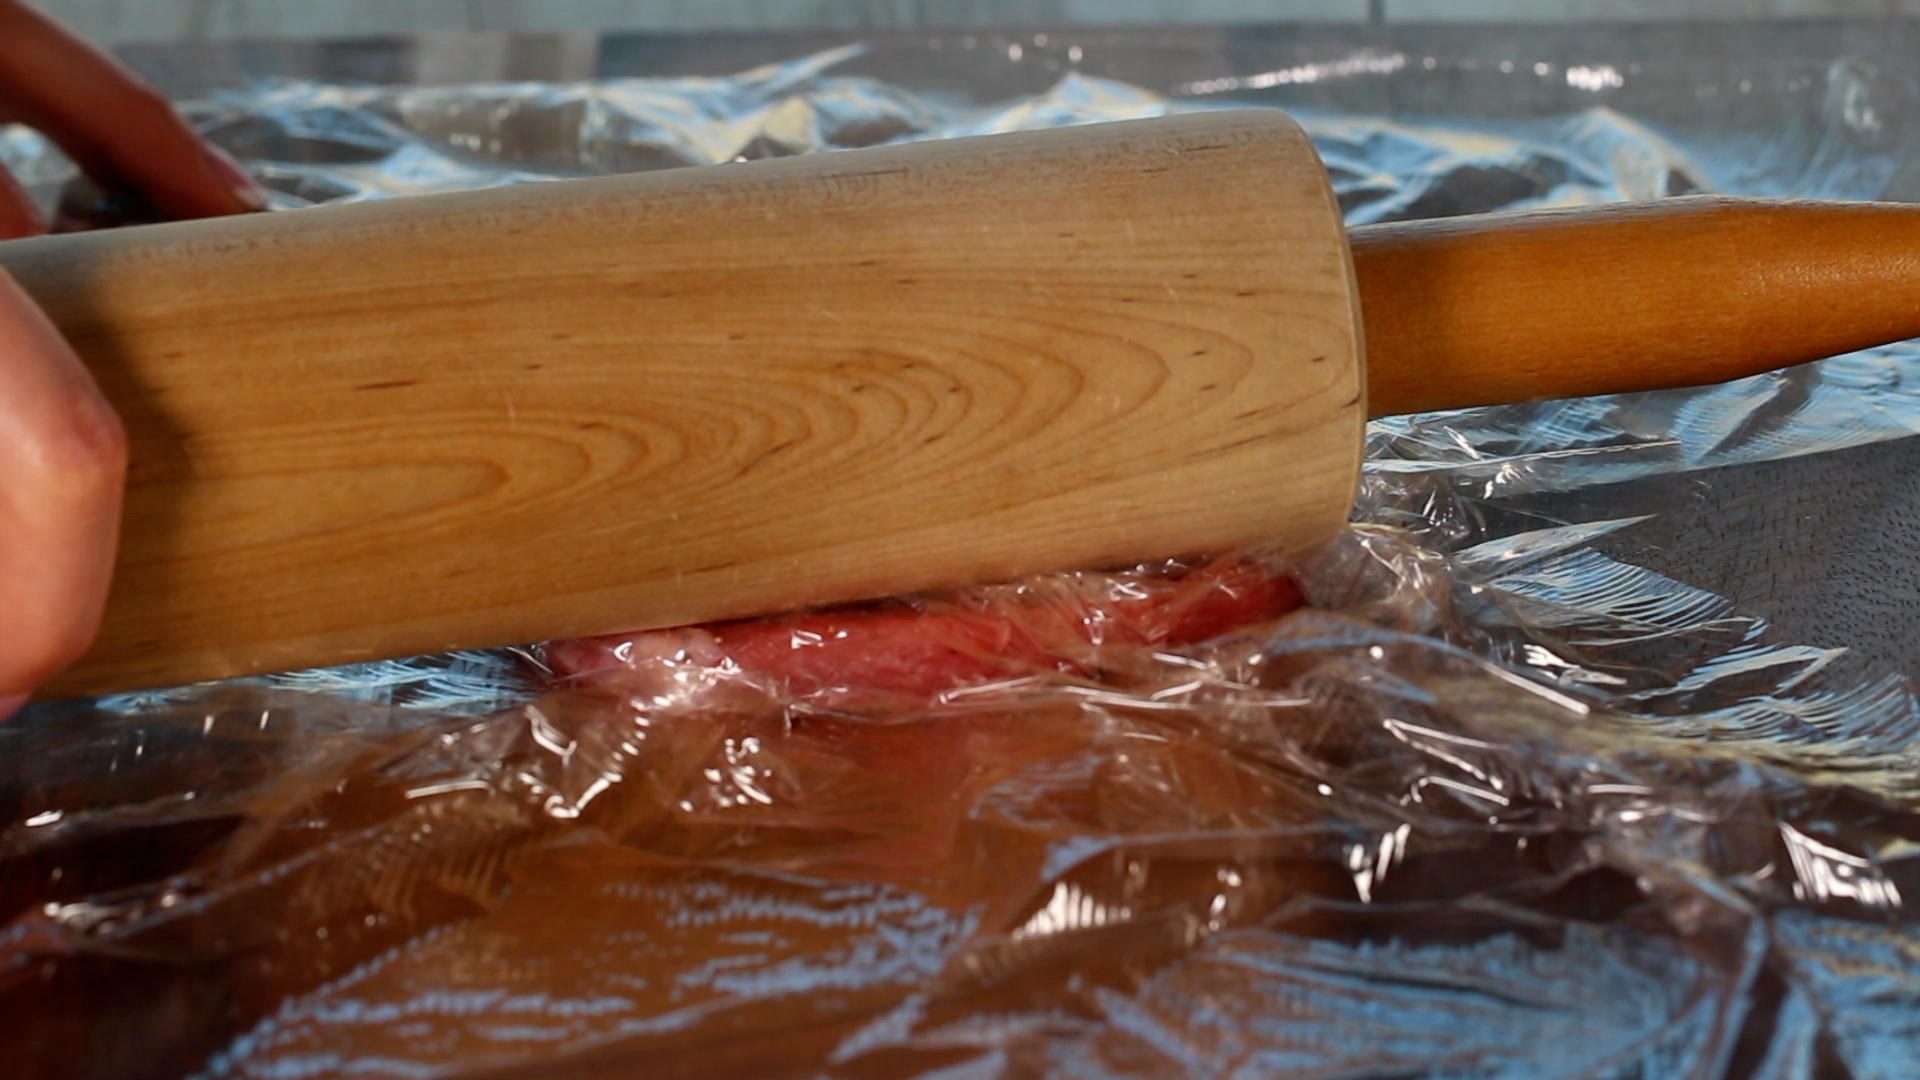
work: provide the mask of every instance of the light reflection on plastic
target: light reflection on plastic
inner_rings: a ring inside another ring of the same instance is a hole
[[[1897,887],[1867,858],[1851,854],[1821,843],[1784,822],[1779,826],[1797,878],[1792,891],[1797,899],[1821,901],[1833,899],[1850,899],[1868,907],[1890,909],[1901,907],[1903,901]]]
[[[466,790],[486,791],[491,789],[487,781],[476,779],[451,781],[408,789],[405,794],[408,799],[417,799]]]
[[[1573,66],[1568,68],[1565,74],[1567,84],[1577,89],[1596,93],[1609,89],[1616,89],[1624,86],[1625,80],[1621,73],[1611,65]]]
[[[773,798],[757,786],[754,767],[746,759],[748,755],[760,753],[761,743],[757,737],[750,736],[743,739],[727,738],[724,743],[724,752],[729,764],[727,776],[742,796],[762,805],[773,806]],[[771,775],[765,770],[761,770],[762,775]],[[712,774],[716,770],[707,770]]]
[[[570,739],[566,739],[561,733],[536,706],[528,706],[525,711],[531,736],[541,746],[558,757],[564,762],[570,759],[576,747],[576,743]]]
[[[1348,868],[1352,873],[1356,891],[1362,903],[1370,903],[1375,889],[1385,878],[1389,870],[1404,857],[1411,828],[1410,824],[1404,823],[1392,831],[1381,835],[1374,847],[1358,843],[1350,846],[1348,853]]]
[[[1482,663],[1482,669],[1509,684],[1537,695],[1574,714],[1583,717],[1590,714],[1592,708],[1584,702],[1550,688],[1515,672],[1510,672],[1494,664]]]
[[[1510,806],[1510,799],[1496,792],[1480,788],[1444,777],[1428,776],[1417,780],[1411,790],[1411,802],[1423,802],[1422,790],[1429,785],[1443,788],[1502,807]]]
[[[577,817],[597,796],[619,781],[619,776],[602,773],[582,794],[573,806],[566,808],[567,812],[562,813],[557,808],[549,808],[555,817],[572,818]]]
[[[1226,926],[1226,913],[1231,900],[1228,891],[1222,891],[1215,894],[1209,903],[1207,924],[1209,931],[1217,932]],[[1216,879],[1228,890],[1234,890],[1242,887],[1243,879],[1238,872],[1229,868],[1222,868],[1216,872]]]
[[[1150,695],[1154,701],[1165,701],[1183,697],[1204,689],[1208,683],[1199,680],[1195,680],[1160,689]]]
[[[1236,90],[1273,88],[1277,86],[1315,83],[1337,78],[1348,78],[1361,75],[1387,75],[1404,68],[1408,61],[1405,53],[1380,54],[1369,49],[1343,59],[1329,62],[1310,63],[1247,76],[1214,78],[1181,85],[1174,92],[1179,95],[1204,95]]]
[[[1653,789],[1643,785],[1619,783],[1601,783],[1589,785],[1586,790],[1590,794],[1597,795],[1608,794],[1631,795],[1654,795]]]
[[[1393,718],[1385,718],[1382,723],[1389,733],[1407,745],[1466,772],[1498,789],[1504,786],[1500,778],[1492,776],[1458,755],[1420,740],[1429,739],[1441,743],[1479,750],[1492,750],[1491,744],[1484,741],[1456,735]]]
[[[1131,912],[1127,907],[1106,905],[1087,895],[1072,883],[1058,882],[1047,904],[1024,924],[1013,931],[1011,937],[1015,939],[1038,937],[1113,924],[1129,919]]]
[[[82,901],[62,904],[50,902],[43,906],[42,911],[46,917],[74,931],[84,934],[111,929],[119,917],[133,913],[126,905],[109,905]]]
[[[1589,670],[1562,658],[1545,647],[1534,643],[1529,643],[1522,646],[1524,660],[1530,666],[1541,669],[1558,669],[1557,681],[1572,682],[1587,685],[1614,686],[1627,686],[1627,680],[1618,676]]]

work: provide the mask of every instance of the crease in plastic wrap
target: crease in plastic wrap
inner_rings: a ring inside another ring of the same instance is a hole
[[[1906,347],[1717,388],[1418,417],[1375,425],[1355,527],[1323,549],[1287,559],[1262,551],[1072,574],[768,620],[353,667],[34,708],[0,734],[0,997],[20,1075],[205,1078],[714,1076],[939,1077],[1895,1078],[1920,1074],[1920,939],[1909,930],[1920,874],[1920,703],[1907,679],[1860,677],[1831,649],[1793,643],[1728,600],[1597,551],[1635,518],[1507,526],[1486,510],[1505,495],[1565,491],[1862,444],[1914,431]],[[193,116],[294,205],[1214,107],[1218,93],[1174,100],[1077,74],[1042,96],[981,108],[831,73],[844,51],[728,78],[412,90],[275,84],[193,105]],[[1307,115],[1353,221],[1699,190],[1717,173],[1628,118],[1596,110],[1524,134]],[[61,164],[17,130],[3,150],[48,191]],[[1828,190],[1862,172],[1829,151]]]

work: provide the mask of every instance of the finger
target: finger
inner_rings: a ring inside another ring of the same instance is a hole
[[[28,194],[13,176],[4,169],[0,167],[0,240],[36,235],[46,231],[45,222]]]
[[[228,157],[202,140],[160,94],[118,63],[39,12],[15,0],[0,0],[0,105],[55,140],[87,173],[105,185],[136,188],[168,214],[190,218],[242,213],[266,208],[265,193]]]
[[[99,626],[113,565],[126,463],[126,439],[116,415],[70,347],[12,280],[0,272],[0,701],[28,691],[84,654]]]

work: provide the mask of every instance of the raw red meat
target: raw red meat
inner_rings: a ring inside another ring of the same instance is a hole
[[[102,882],[86,833],[1,861],[0,1007],[23,1033],[7,1075],[233,1080],[342,1075],[385,1077],[816,1076],[831,1058],[837,1075],[909,1076],[947,1067],[981,1036],[1039,1053],[1053,1028],[980,1036],[976,1017],[1090,1018],[1210,933],[1256,924],[1302,889],[1341,896],[1346,869],[1316,863],[1325,794],[1281,765],[1271,745],[1287,729],[1256,712],[1230,723],[1177,693],[1203,667],[1265,650],[1269,636],[1222,636],[1287,614],[1302,598],[1284,563],[1248,555],[1111,572],[1048,575],[931,598],[554,644],[546,654],[561,684],[535,702],[485,718],[359,734],[224,803],[212,789],[194,803],[204,828],[136,836],[149,857],[138,877]],[[183,738],[230,740],[229,754],[291,755],[258,709],[218,715],[182,719]],[[1045,678],[944,697],[945,691],[1031,675]]]
[[[1013,584],[973,589],[945,599],[853,605],[784,616],[556,642],[547,646],[547,659],[556,676],[659,694],[684,688],[686,668],[722,671],[760,681],[772,692],[795,698],[866,692],[924,697],[971,685],[1046,672],[1097,677],[1129,649],[1185,646],[1282,616],[1303,603],[1297,582],[1276,563],[1252,555],[1230,555],[1195,565],[1172,562],[1120,572],[1044,575]]]

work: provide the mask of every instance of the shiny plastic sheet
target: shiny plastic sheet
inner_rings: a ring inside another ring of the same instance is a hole
[[[1109,1076],[1723,1076],[1752,1057],[1802,1063],[1837,1054],[1860,1075],[1900,1075],[1912,1065],[1913,952],[1902,918],[1920,878],[1913,701],[1902,694],[1820,716],[1816,664],[1792,649],[1767,657],[1710,597],[1675,597],[1655,579],[1583,597],[1584,534],[1532,535],[1447,560],[1391,532],[1362,528],[1292,564],[1272,564],[1313,606],[1271,619],[1254,604],[1240,629],[1177,646],[1164,634],[1076,633],[1065,664],[1028,670],[914,699],[835,684],[801,689],[691,647],[619,654],[525,705],[478,718],[438,718],[261,687],[210,687],[142,711],[44,710],[5,732],[0,892],[14,899],[0,954],[0,990],[31,1075],[174,1075],[225,1077],[532,1075]],[[1063,575],[916,602],[924,616],[1013,613],[1021,625],[1112,627],[1167,567],[1125,574]],[[1677,685],[1634,661],[1653,637],[1695,666]],[[1505,653],[1564,676],[1554,684],[1488,657]],[[1533,614],[1527,626],[1461,611],[1458,604]]]
[[[1305,591],[1302,611],[1254,610],[1222,637],[1122,631],[1191,567],[1058,576],[911,603],[931,618],[1012,618],[1007,636],[940,641],[977,666],[944,690],[776,678],[696,633],[582,663],[578,647],[442,657],[39,707],[0,733],[0,993],[27,1076],[939,1076],[1903,1077],[1920,1072],[1920,952],[1907,918],[1920,878],[1920,705],[1908,680],[1848,669],[1839,650],[1791,642],[1723,598],[1600,553],[1634,518],[1517,523],[1502,501],[1824,451],[1914,433],[1910,349],[1894,348],[1718,388],[1416,417],[1375,425],[1355,530],[1290,564],[1249,556]],[[1182,100],[1074,74],[1045,94],[983,107],[832,74],[842,51],[732,77],[423,90],[275,84],[193,105],[195,119],[272,184],[284,206],[1217,107],[1243,86],[1195,86]],[[1732,171],[1599,108],[1523,131],[1307,114],[1353,222],[1711,189]],[[1834,138],[1794,175],[1813,194],[1868,194],[1876,159],[1847,151],[1860,104],[1844,68],[1830,76]],[[50,199],[62,165],[29,135],[11,131],[1,148]]]

